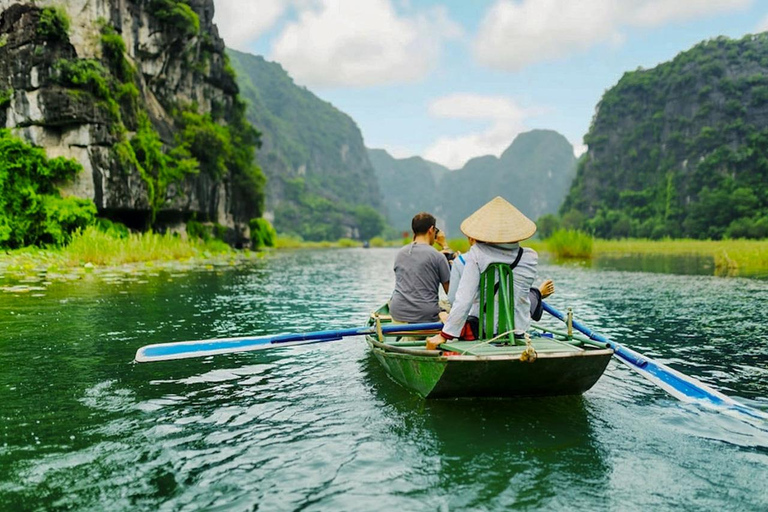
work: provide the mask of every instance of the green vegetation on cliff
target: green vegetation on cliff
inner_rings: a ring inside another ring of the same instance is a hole
[[[336,240],[342,237],[354,236],[369,238],[378,235],[385,224],[381,215],[383,207],[376,178],[365,149],[359,129],[350,118],[306,89],[298,86],[278,64],[267,62],[261,57],[228,50],[242,96],[247,102],[246,116],[262,133],[262,145],[258,157],[269,179],[267,186],[267,209],[273,213],[275,228],[281,233],[297,235],[307,240]]]
[[[15,248],[31,245],[60,245],[68,242],[73,232],[92,223],[96,214],[96,208],[91,201],[72,197],[62,198],[56,186],[72,178],[83,169],[76,161],[60,158],[48,159],[42,149],[34,147],[15,137],[5,128],[0,133],[0,248]]]
[[[713,238],[768,238],[768,33],[735,40],[722,37],[704,42],[653,69],[626,73],[615,87],[607,91],[599,104],[591,127],[585,138],[590,150],[579,163],[576,180],[560,212],[567,227],[579,227],[605,238],[632,237],[659,238],[666,237]]]

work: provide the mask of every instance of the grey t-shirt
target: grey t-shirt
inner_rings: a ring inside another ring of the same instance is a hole
[[[410,323],[431,322],[439,320],[438,289],[441,283],[450,281],[450,270],[446,257],[429,245],[412,242],[401,249],[395,260],[394,269],[396,278],[395,287],[390,303],[390,312],[395,320]]]

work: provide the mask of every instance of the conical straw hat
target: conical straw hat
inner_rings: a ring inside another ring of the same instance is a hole
[[[483,242],[494,243],[512,243],[527,239],[534,235],[537,228],[534,222],[527,217],[511,204],[501,197],[497,196],[463,221],[460,227],[461,231],[467,236]]]

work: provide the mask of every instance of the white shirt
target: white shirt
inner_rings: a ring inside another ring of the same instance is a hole
[[[443,327],[443,332],[455,338],[459,337],[468,316],[472,313],[477,316],[479,309],[479,293],[480,275],[492,263],[513,263],[518,256],[519,244],[494,245],[478,242],[464,255],[466,263],[464,267],[451,311]],[[529,290],[536,278],[538,255],[533,249],[524,248],[522,256],[518,264],[513,270],[515,307],[515,334],[522,334],[530,327],[530,307]]]
[[[454,258],[451,269],[449,289],[447,293],[447,298],[450,304],[454,304],[457,291],[466,262],[466,255],[458,255]]]

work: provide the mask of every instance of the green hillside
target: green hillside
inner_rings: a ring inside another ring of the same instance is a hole
[[[602,97],[585,141],[590,150],[580,162],[576,178],[561,211],[567,223],[586,229],[602,237],[684,237],[699,238],[746,237],[759,238],[768,236],[768,33],[735,40],[722,37],[704,42],[653,69],[629,72]]]
[[[298,87],[279,64],[268,62],[261,57],[228,50],[242,96],[247,102],[246,116],[262,133],[262,146],[256,157],[268,178],[266,204],[267,213],[274,216],[273,224],[279,232],[299,235],[308,240],[333,240],[343,237],[371,238],[383,229],[384,206],[375,176],[359,130],[353,120],[303,87]]]
[[[403,159],[395,159],[385,151],[380,149],[368,149],[370,160],[376,170],[377,179],[389,213],[388,220],[398,231],[409,231],[411,220],[415,213],[422,211],[433,211],[439,199],[437,192],[437,185],[441,180],[443,175],[451,172],[446,168],[418,157]]]

